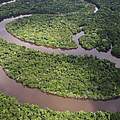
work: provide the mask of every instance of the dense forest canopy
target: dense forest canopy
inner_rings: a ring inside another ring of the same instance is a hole
[[[38,106],[25,104],[19,104],[15,98],[6,96],[5,95],[0,93],[0,120],[31,120],[119,120],[120,118],[120,114],[118,113],[101,112],[91,113],[93,112],[67,112],[69,111],[63,112],[57,112],[47,109],[49,110],[44,110],[39,108]]]
[[[87,20],[86,18],[85,24],[86,24],[84,29],[86,34],[83,38],[84,39],[80,40],[80,44],[84,47],[88,49],[95,48],[96,48],[100,51],[108,51],[112,46],[112,54],[118,57],[120,56],[120,20],[119,22],[120,14],[120,1],[118,0],[89,0],[90,3],[91,1],[97,5],[98,7],[99,5],[99,11],[94,15],[90,15]]]
[[[0,0],[0,4],[4,2],[7,2],[11,0]]]
[[[35,51],[7,43],[0,40],[0,63],[2,67],[6,70],[10,77],[11,77],[17,81],[22,83],[26,86],[32,87],[33,88],[37,88],[43,91],[45,91],[56,94],[61,96],[78,97],[86,98],[101,99],[108,99],[112,97],[118,96],[120,92],[120,86],[119,88],[120,80],[119,82],[120,74],[120,69],[116,68],[115,67],[112,63],[105,60],[100,60],[96,58],[90,57],[86,57],[58,55],[51,55]]]
[[[1,19],[5,17],[8,17],[14,15],[32,13],[40,13],[44,14],[48,13],[57,14],[72,12],[76,12],[81,11],[82,7],[87,5],[88,6],[87,2],[93,3],[97,5],[99,9],[99,11],[95,14],[87,14],[87,17],[83,17],[82,15],[82,24],[84,26],[85,36],[82,37],[80,41],[80,43],[84,48],[88,49],[97,48],[97,50],[102,51],[108,51],[112,46],[112,54],[118,57],[120,57],[120,32],[120,20],[119,22],[120,14],[120,1],[118,0],[86,0],[86,4],[85,2],[81,2],[81,0],[75,0],[77,1],[69,0],[64,1],[58,0],[60,1],[52,0],[45,0],[44,2],[41,0],[36,1],[34,0],[16,0],[18,1],[9,5],[2,6],[0,9],[1,12],[0,13]],[[76,15],[70,17],[75,21],[74,19],[76,16]],[[77,19],[77,22],[81,24],[81,20]],[[81,18],[77,16],[81,16],[78,13],[76,17]],[[87,10],[86,14],[88,12]]]
[[[101,0],[97,1],[93,0],[88,2],[95,3],[99,7],[99,11],[97,13],[93,14],[93,5],[83,1],[79,0],[74,1],[72,0],[60,1],[52,0],[40,1],[22,0],[17,0],[17,2],[12,3],[8,5],[1,6],[1,18],[8,17],[14,15],[30,13],[40,13],[28,18],[21,19],[12,23],[6,27],[7,29],[14,34],[15,33],[26,39],[30,39],[30,36],[34,41],[34,42],[38,43],[41,41],[35,37],[48,41],[52,40],[52,35],[56,40],[62,36],[64,41],[67,42],[62,44],[54,40],[54,45],[58,45],[58,47],[67,47],[67,43],[70,46],[75,46],[69,41],[73,33],[77,33],[79,31],[79,27],[83,27],[85,34],[80,40],[80,44],[87,49],[96,48],[101,51],[105,51],[109,50],[112,45],[112,54],[117,50],[117,54],[119,54],[119,32],[119,13],[116,9],[116,7],[119,7],[119,1],[110,1],[106,0],[106,1]],[[37,64],[44,67],[40,68],[37,68],[36,71],[31,73],[33,66],[36,66],[35,58],[31,60],[32,64],[28,62],[21,62],[22,58],[26,61],[30,60],[32,57],[31,52],[28,58],[22,56],[18,56],[12,59],[11,64],[7,64],[10,62],[5,59],[1,62],[5,68],[9,70],[11,76],[17,80],[23,82],[25,85],[29,85],[31,87],[36,87],[49,92],[53,91],[59,95],[70,96],[78,96],[103,99],[106,98],[110,98],[111,96],[115,96],[119,94],[119,86],[117,86],[119,82],[119,69],[115,68],[115,66],[108,62],[99,60],[92,58],[87,57],[83,58],[76,57],[76,58],[69,56],[65,57],[45,55],[41,54],[39,55],[35,53],[37,59],[44,58],[43,60],[41,59]],[[47,33],[43,39],[39,35],[35,34],[43,31],[42,36],[43,38],[43,33]],[[43,77],[38,80],[35,76],[39,76],[42,72]],[[109,86],[105,87],[108,81],[114,83]],[[6,49],[8,55],[14,55],[10,53],[10,51]],[[43,68],[49,67],[49,68],[46,74],[46,68],[43,72]],[[59,67],[55,69],[53,70],[55,64]],[[14,64],[12,64],[15,59],[18,59],[18,62],[14,62]],[[74,83],[71,82],[72,78],[75,79]],[[30,31],[26,33],[25,31],[29,31],[27,29],[28,27]],[[56,59],[58,59],[58,63],[55,63]],[[80,65],[82,69],[77,69]],[[43,74],[45,71],[47,78]],[[69,78],[67,78],[67,73],[69,73]],[[58,88],[53,85],[58,84]],[[23,66],[25,67],[26,71],[23,70]],[[69,65],[68,63],[69,59],[71,61]],[[49,64],[50,61],[52,61],[51,66]],[[56,74],[58,74],[58,78],[56,78]],[[63,33],[60,32],[66,29]],[[60,78],[61,82],[57,80]],[[42,44],[46,45],[47,42]],[[42,63],[46,60],[45,64]],[[58,36],[54,36],[57,34],[58,32]],[[45,37],[49,35],[51,37]],[[77,60],[79,64],[75,62]],[[85,64],[87,60],[88,64]],[[91,67],[91,61],[93,62]],[[31,66],[30,70],[28,66]],[[72,69],[74,71],[68,71]],[[48,15],[48,13],[51,14],[53,15]],[[48,44],[53,45],[48,42]],[[25,53],[28,51],[24,51]],[[52,78],[50,77],[52,74]],[[88,10],[92,9],[91,11]],[[43,80],[46,79],[47,81]],[[18,54],[18,52],[15,53]],[[79,82],[79,84],[76,83]]]
[[[40,13],[44,14],[48,13],[53,14],[65,13],[72,12],[81,11],[82,8],[85,7],[85,3],[86,5],[89,3],[85,2],[84,2],[80,0],[72,1],[74,0],[65,0],[67,1],[61,0],[48,0],[42,1],[44,0],[38,0],[37,2],[34,0],[17,0],[16,2],[9,4],[7,4],[1,7],[0,10],[0,14],[1,18],[6,17],[22,14],[35,13]]]
[[[106,52],[110,49],[112,49],[112,54],[117,57],[120,57],[120,0],[84,0],[86,1],[78,0],[16,0],[16,2],[4,5],[0,7],[0,19],[1,21],[5,18],[16,16],[23,14],[34,14],[30,17],[17,20],[11,23],[6,26],[7,30],[12,33],[12,34],[25,40],[25,41],[34,43],[38,45],[49,45],[62,48],[62,47],[71,48],[76,46],[71,40],[72,35],[77,33],[81,31],[80,26],[85,33],[79,41],[81,46],[87,49],[91,49],[95,48],[99,51],[104,51]],[[48,92],[67,97],[78,97],[89,98],[98,100],[99,99],[109,99],[120,95],[120,68],[116,68],[114,64],[106,60],[101,60],[95,57],[90,56],[90,57],[85,56],[83,57],[78,56],[60,55],[52,55],[32,50],[22,47],[8,43],[0,39],[0,66],[3,67],[9,76],[22,84],[31,88],[37,88],[45,92]],[[120,113],[99,112],[95,113],[89,112],[90,113],[80,112],[57,112],[50,110],[43,110],[36,106],[32,105],[19,104],[14,98],[6,96],[0,93],[0,119],[3,120],[9,119],[12,120],[22,119],[23,120],[53,120],[85,120],[83,119],[92,120],[120,120]],[[94,13],[95,5],[100,9],[96,13]],[[8,2],[8,0],[1,0],[0,3],[4,2]],[[29,29],[29,32],[25,32]]]

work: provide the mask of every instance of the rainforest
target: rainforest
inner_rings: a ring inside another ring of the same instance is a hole
[[[0,120],[74,120],[120,120],[120,44],[120,0],[10,0],[1,0],[0,3]]]

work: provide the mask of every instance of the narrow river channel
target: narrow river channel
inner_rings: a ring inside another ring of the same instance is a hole
[[[65,110],[74,111],[82,111],[93,112],[101,110],[106,111],[116,112],[120,112],[120,98],[103,101],[85,100],[81,99],[69,98],[60,97],[56,95],[54,95],[47,93],[41,92],[40,90],[31,88],[25,87],[20,83],[18,83],[14,80],[8,77],[6,73],[3,68],[0,68],[0,90],[8,95],[16,97],[19,102],[22,103],[38,104],[41,108],[48,108],[59,111],[67,111]],[[25,46],[26,48],[30,48],[38,51],[43,52],[50,54],[61,54],[68,55],[83,56],[87,55],[88,56],[94,56],[100,59],[105,59],[115,63],[116,67],[120,68],[120,59],[113,56],[112,56],[111,51],[110,49],[107,53],[103,52],[98,52],[96,49],[88,50],[83,49],[79,44],[80,37],[84,35],[84,31],[82,31],[79,33],[73,36],[73,41],[77,44],[78,48],[74,49],[61,49],[57,48],[55,49],[42,46],[38,46],[30,43],[25,42],[15,37],[9,33],[7,31],[5,27],[7,23],[8,23],[20,18],[32,16],[30,15],[21,15],[21,16],[14,18],[10,18],[6,19],[1,22],[0,23],[0,37],[7,41],[7,42],[17,44],[15,45]],[[99,10],[98,9],[96,6],[95,9],[94,13],[95,13]],[[11,1],[11,2],[15,2],[15,0]],[[6,4],[10,3],[10,2],[6,2]]]

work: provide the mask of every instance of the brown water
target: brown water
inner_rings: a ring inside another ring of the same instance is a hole
[[[93,112],[100,110],[116,112],[120,111],[120,98],[115,100],[102,101],[84,100],[79,100],[71,98],[66,98],[60,97],[53,95],[41,92],[41,91],[37,89],[33,89],[25,87],[21,84],[20,83],[16,83],[16,81],[9,78],[6,74],[2,68],[0,68],[0,90],[7,94],[7,95],[14,96],[16,97],[19,102],[24,103],[36,104],[40,106],[42,108],[48,108],[59,111],[67,111],[65,110],[74,111],[80,111]]]
[[[86,56],[91,56],[91,55],[96,57],[100,59],[105,59],[111,61],[113,63],[115,63],[116,67],[119,68],[120,68],[120,59],[113,56],[112,57],[111,50],[109,50],[109,51],[105,53],[106,52],[99,52],[95,49],[89,50],[87,50],[83,48],[79,45],[79,41],[80,37],[84,35],[84,32],[83,31],[73,36],[73,41],[77,44],[78,48],[76,49],[70,49],[68,50],[56,48],[56,49],[46,47],[42,46],[38,46],[33,44],[22,41],[19,39],[15,37],[9,33],[7,31],[5,27],[7,23],[11,22],[17,19],[19,19],[25,17],[32,16],[30,15],[21,15],[21,16],[14,18],[12,18],[6,19],[1,22],[0,23],[0,37],[7,41],[7,42],[17,44],[15,45],[25,46],[26,48],[30,48],[38,51],[50,54],[61,54],[70,55],[79,56],[83,56],[88,55]]]
[[[67,111],[65,110],[74,111],[81,111],[94,112],[100,110],[115,112],[120,112],[120,98],[112,100],[103,101],[83,100],[71,98],[66,98],[60,97],[50,94],[41,92],[40,90],[36,89],[29,88],[25,87],[21,84],[20,83],[16,83],[16,81],[9,78],[6,74],[2,68],[0,68],[0,90],[7,94],[8,95],[16,97],[19,102],[24,103],[36,104],[40,106],[42,108],[48,108],[59,111]],[[33,44],[28,43],[14,37],[9,33],[6,31],[5,26],[8,23],[14,20],[20,18],[27,17],[30,15],[26,15],[24,16],[20,16],[15,18],[5,19],[4,21],[0,22],[0,37],[7,41],[7,42],[16,44],[22,46],[26,46],[24,47],[29,48],[50,54],[56,54],[75,55],[85,56],[83,55],[91,56],[89,55],[95,56],[100,59],[105,59],[110,61],[116,64],[117,65],[115,66],[120,68],[120,59],[116,58],[115,57],[111,55],[111,50],[106,53],[102,52],[98,52],[96,49],[88,50],[83,49],[79,44],[78,38],[79,39],[82,35],[83,37],[84,33],[83,31],[73,36],[73,39],[76,44],[77,44],[78,48],[76,49],[69,50],[57,49],[48,48],[43,46],[37,46]]]

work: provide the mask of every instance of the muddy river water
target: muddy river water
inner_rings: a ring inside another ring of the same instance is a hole
[[[16,97],[19,102],[22,103],[38,104],[41,108],[48,108],[59,111],[67,111],[65,110],[74,111],[81,111],[94,112],[100,110],[115,112],[120,112],[120,98],[103,101],[85,100],[82,99],[68,98],[61,97],[47,93],[41,92],[40,90],[31,88],[25,87],[20,83],[18,83],[14,80],[8,77],[3,68],[0,68],[0,91],[1,91],[8,95]],[[58,49],[48,48],[43,46],[39,46],[22,41],[19,39],[13,36],[9,33],[7,31],[5,27],[7,23],[8,23],[20,18],[31,16],[32,15],[27,15],[21,16],[23,15],[19,16],[20,17],[6,19],[1,22],[0,23],[0,37],[7,41],[7,42],[17,44],[15,45],[25,46],[26,48],[30,48],[38,51],[43,52],[50,54],[57,54],[74,55],[85,56],[83,55],[92,56],[90,55],[95,56],[100,59],[105,59],[115,63],[116,67],[120,68],[120,59],[117,58],[111,55],[111,51],[110,49],[107,53],[103,52],[98,52],[96,49],[88,50],[83,49],[79,44],[79,41],[80,37],[84,35],[84,31],[82,31],[79,33],[73,36],[73,39],[76,44],[77,44],[78,48],[74,49],[67,50],[63,49]],[[94,13],[95,13],[99,10],[96,7]]]
[[[59,111],[67,111],[65,110],[74,111],[79,111],[94,112],[99,110],[110,111],[115,112],[120,111],[120,98],[112,100],[104,101],[102,101],[86,100],[71,98],[65,98],[50,94],[42,92],[41,91],[37,89],[33,89],[25,87],[20,83],[16,83],[15,81],[8,77],[2,68],[0,68],[0,91],[1,91],[8,95],[16,97],[19,102],[23,103],[36,104],[40,106],[42,108],[48,108]]]

